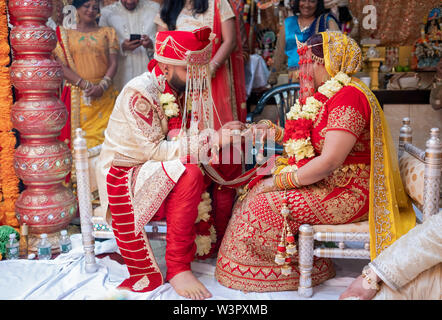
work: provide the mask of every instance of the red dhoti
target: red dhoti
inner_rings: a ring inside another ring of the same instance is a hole
[[[112,216],[112,226],[120,252],[128,268],[130,276],[119,287],[138,292],[145,292],[150,291],[163,284],[163,278],[154,257],[147,238],[144,231],[136,235],[132,200],[129,193],[128,176],[131,168],[119,167],[111,167],[107,178],[109,201],[109,206]],[[190,263],[194,259],[196,248],[195,239],[196,235],[195,228],[195,223],[198,213],[198,208],[205,186],[202,172],[197,165],[185,164],[186,169],[155,215],[153,220],[166,219],[167,226],[166,247],[166,263],[167,269],[166,280],[170,280],[173,276],[184,271],[190,270]]]

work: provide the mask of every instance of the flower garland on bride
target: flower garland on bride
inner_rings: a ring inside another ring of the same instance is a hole
[[[351,81],[351,77],[340,71],[336,76],[324,83],[313,96],[305,98],[303,102],[298,99],[287,114],[287,119],[285,127],[285,131],[283,140],[284,146],[284,153],[288,156],[280,160],[274,174],[289,172],[293,172],[306,164],[316,155],[311,140],[311,130],[315,120],[319,112],[328,100],[344,87],[348,85]]]

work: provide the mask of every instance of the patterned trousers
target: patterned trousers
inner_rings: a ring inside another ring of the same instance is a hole
[[[137,292],[145,292],[153,290],[164,282],[162,275],[157,264],[144,230],[136,236],[135,229],[133,208],[129,192],[128,177],[132,168],[118,167],[111,167],[107,179],[107,185],[109,200],[109,206],[112,216],[112,225],[118,246],[131,276],[118,286]],[[196,251],[195,236],[195,223],[198,213],[198,207],[204,187],[203,175],[197,165],[187,164],[185,171],[156,214],[154,220],[166,219],[167,226],[166,245],[166,264],[167,268],[166,281],[170,279],[177,274],[190,269],[190,263],[193,259]]]

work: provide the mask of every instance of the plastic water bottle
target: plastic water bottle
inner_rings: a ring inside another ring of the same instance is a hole
[[[71,241],[68,235],[66,230],[63,230],[60,232],[61,236],[59,244],[60,242],[60,249],[61,253],[68,253],[71,249],[72,251],[72,246]]]
[[[16,238],[16,234],[15,233],[11,233],[9,236],[9,241],[6,245],[6,259],[11,260],[20,258],[19,257],[19,243]]]
[[[41,239],[37,246],[37,252],[39,261],[40,260],[50,260],[52,256],[52,247],[51,243],[47,240],[47,234],[41,234]]]

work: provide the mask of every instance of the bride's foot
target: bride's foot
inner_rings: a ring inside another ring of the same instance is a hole
[[[178,294],[186,298],[189,298],[195,300],[203,300],[212,297],[211,293],[207,290],[205,286],[196,278],[190,270],[179,273],[174,276],[169,282]]]

